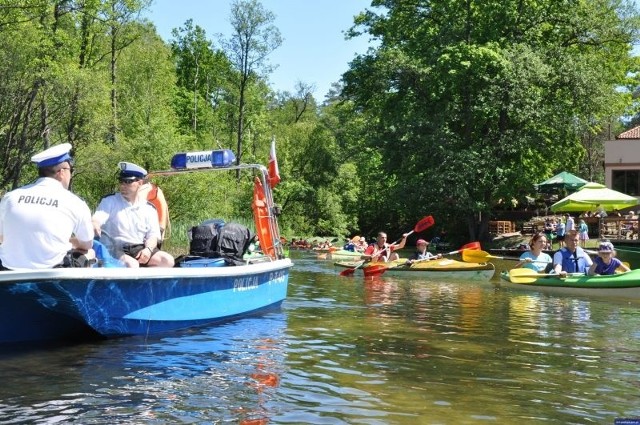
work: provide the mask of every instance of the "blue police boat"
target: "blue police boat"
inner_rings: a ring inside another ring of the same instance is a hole
[[[233,165],[235,157],[229,149],[205,152],[183,153],[174,156],[170,170],[150,173],[150,175],[172,175],[190,172],[205,172],[225,170],[251,170],[254,175],[254,190],[251,207],[253,212],[255,228],[263,255],[248,257],[244,262],[230,261],[226,258],[201,258],[189,255],[174,268],[131,268],[107,266],[102,261],[90,268],[64,268],[0,272],[0,343],[53,340],[60,341],[156,334],[226,321],[278,308],[286,297],[291,260],[286,258],[281,243],[275,206],[269,182],[269,173],[266,167],[256,164]]]

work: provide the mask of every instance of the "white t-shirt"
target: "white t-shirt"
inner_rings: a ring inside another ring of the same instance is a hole
[[[569,217],[568,217],[566,222],[565,231],[567,233],[576,229],[575,228],[574,220],[571,216]]]
[[[115,193],[102,198],[93,216],[93,220],[97,221],[106,237],[114,242],[121,244],[141,244],[145,241],[153,237],[160,238],[160,231],[157,214],[155,208],[145,200],[137,200],[133,203],[128,202],[120,193]]]
[[[63,187],[61,183],[53,178],[43,177],[32,183],[5,194],[0,203],[0,233],[4,240],[0,247],[0,259],[5,267],[12,269],[34,269],[51,268],[61,263],[65,255],[72,247],[69,240],[73,233],[81,242],[91,241],[94,235],[89,207],[82,199]]]

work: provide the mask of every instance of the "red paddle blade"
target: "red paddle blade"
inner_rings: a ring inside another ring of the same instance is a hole
[[[476,242],[471,242],[464,245],[459,249],[448,253],[445,255],[453,255],[461,252],[465,250],[479,250],[481,249],[480,242],[474,241]]]
[[[427,229],[432,226],[435,222],[434,218],[430,215],[423,218],[417,223],[416,224],[414,228],[414,232],[418,233],[423,231]]]
[[[354,273],[356,269],[354,268],[349,268],[344,270],[339,273],[340,276],[352,276]]]
[[[480,250],[481,248],[480,242],[476,241],[475,242],[471,242],[462,246],[459,251],[465,250]]]
[[[387,269],[387,267],[383,265],[374,265],[362,269],[365,277],[369,277],[378,276],[384,273]]]

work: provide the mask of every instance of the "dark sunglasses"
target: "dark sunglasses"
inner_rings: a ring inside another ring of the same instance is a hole
[[[119,178],[119,182],[121,183],[128,184],[126,185],[131,184],[134,182],[138,181],[140,179],[133,177],[130,177],[126,178]]]

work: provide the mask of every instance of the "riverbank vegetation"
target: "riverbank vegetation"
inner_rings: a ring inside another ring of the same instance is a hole
[[[231,33],[215,39],[191,19],[173,31],[171,40],[162,40],[152,23],[139,17],[152,4],[147,0],[0,0],[0,152],[0,192],[10,190],[36,177],[28,158],[50,144],[71,142],[77,161],[73,189],[94,208],[102,196],[116,189],[114,175],[118,161],[133,161],[151,170],[165,170],[175,152],[231,148],[243,162],[267,163],[271,139],[275,137],[282,181],[275,189],[275,198],[284,211],[280,218],[284,234],[311,235],[373,234],[382,228],[395,235],[408,230],[421,217],[431,213],[438,223],[429,232],[447,231],[451,238],[463,240],[485,239],[493,210],[507,202],[522,202],[533,190],[533,184],[566,169],[592,180],[602,180],[602,142],[620,131],[620,116],[635,117],[638,62],[632,51],[640,27],[638,11],[632,1],[595,0],[576,2],[504,0],[500,2],[438,0],[410,2],[375,1],[356,18],[348,36],[366,35],[376,42],[353,61],[344,77],[323,100],[315,98],[312,85],[299,81],[295,93],[273,91],[267,83],[271,65],[268,55],[282,44],[276,17],[256,0],[237,0],[230,11]],[[159,179],[175,221],[187,224],[214,217],[248,217],[246,189],[252,182],[245,176],[216,177],[214,182],[195,176]],[[225,195],[213,195],[207,188],[212,184],[226,187]]]

